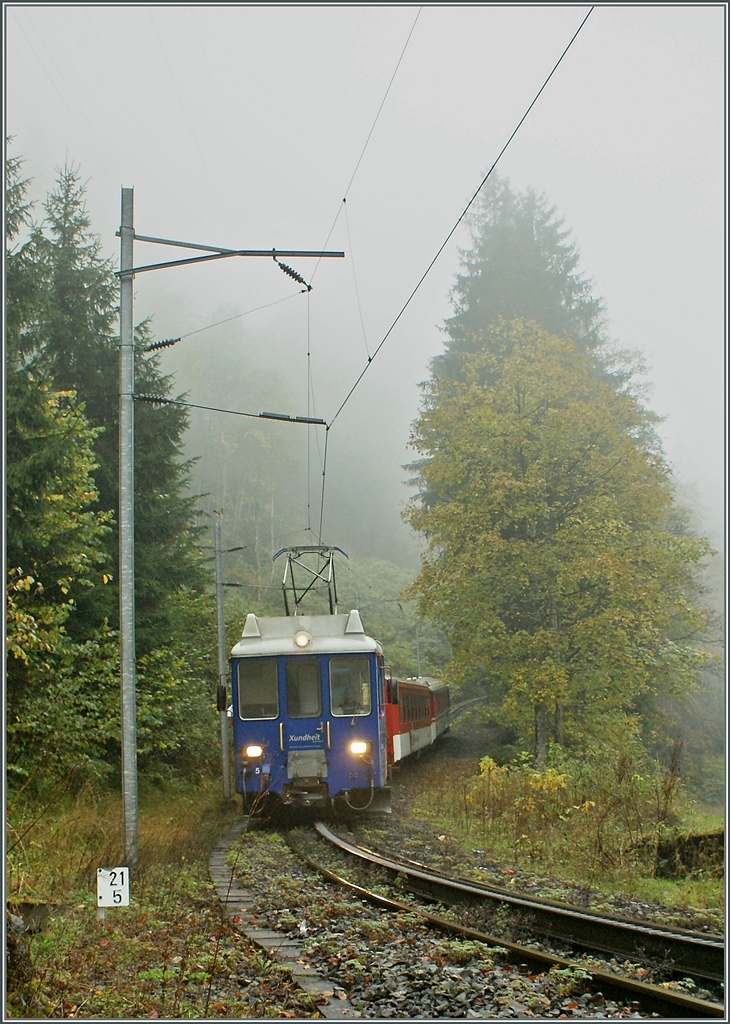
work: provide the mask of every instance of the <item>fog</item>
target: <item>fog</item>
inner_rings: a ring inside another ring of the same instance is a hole
[[[155,338],[184,337],[162,355],[162,364],[193,403],[332,418],[587,12],[589,7],[550,6],[385,6],[131,6],[6,4],[6,134],[13,137],[10,154],[23,156],[34,196],[42,200],[64,160],[80,167],[93,228],[116,258],[121,186],[134,186],[136,233],[231,248],[344,250],[345,260],[284,259],[314,285],[307,295],[269,259],[230,259],[137,275],[135,319],[152,316]],[[621,345],[642,352],[668,458],[703,527],[717,543],[722,537],[724,481],[724,37],[725,6],[598,6],[497,167],[517,189],[541,189],[565,220],[582,255],[581,267],[605,302],[612,335]],[[440,327],[450,312],[449,292],[468,233],[461,227],[453,237],[329,431],[323,536],[328,542],[405,565],[416,565],[418,546],[398,517],[407,499],[408,436],[430,360],[442,347]],[[207,479],[218,478],[223,433],[241,442],[222,493],[211,493],[211,508],[230,501],[246,480],[247,433],[253,423],[278,465],[276,505],[287,504],[287,515],[272,531],[272,543],[282,543],[284,529],[318,529],[324,430],[289,424],[238,419],[191,410],[190,455],[203,454]],[[135,266],[186,256],[183,250],[136,243]],[[369,141],[365,146],[410,31],[414,29]],[[213,330],[199,330],[229,317],[239,317]]]

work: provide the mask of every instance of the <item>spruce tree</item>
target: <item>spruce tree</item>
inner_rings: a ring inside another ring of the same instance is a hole
[[[91,582],[92,566],[103,560],[99,538],[110,529],[102,526],[110,517],[91,510],[97,495],[92,474],[95,468],[93,444],[100,431],[91,428],[73,389],[60,389],[37,352],[38,329],[48,312],[48,281],[42,261],[38,261],[35,236],[22,244],[17,240],[23,228],[32,228],[30,213],[32,205],[26,201],[28,183],[20,178],[20,161],[16,159],[6,165],[6,309],[7,313],[6,350],[6,554],[8,567],[20,578],[32,577],[44,592],[46,602],[54,601],[67,609],[60,622],[70,612],[69,592],[75,581]]]
[[[445,321],[445,352],[433,359],[433,376],[441,378],[459,375],[459,354],[478,351],[484,345],[484,332],[494,321],[520,319],[534,322],[558,337],[568,336],[595,356],[605,337],[602,302],[591,295],[591,284],[578,271],[579,253],[570,236],[544,195],[530,189],[522,194],[513,190],[507,180],[494,177],[486,186],[470,219],[471,247],[461,253],[461,271],[457,276],[452,292],[454,315]]]
[[[116,565],[117,447],[118,382],[115,296],[117,292],[111,262],[103,259],[98,238],[91,234],[77,172],[64,168],[46,206],[47,220],[38,227],[32,221],[19,159],[6,163],[7,255],[6,439],[7,555],[7,762],[10,782],[23,784],[27,795],[62,779],[114,774],[119,768],[119,708]],[[215,679],[210,652],[214,635],[213,601],[203,590],[208,576],[196,544],[195,500],[184,493],[189,464],[181,459],[184,409],[138,404],[136,420],[138,732],[140,769],[155,776],[181,770],[191,780],[217,763],[212,695]],[[166,397],[173,382],[161,372],[156,358],[144,355],[150,328],[144,323],[137,330],[137,390]]]
[[[92,474],[96,467],[93,446],[99,432],[90,427],[74,391],[57,390],[38,351],[39,326],[48,315],[48,281],[44,261],[38,258],[38,239],[30,219],[31,204],[26,201],[28,183],[20,177],[21,160],[13,159],[6,164],[6,559],[6,709],[7,721],[6,756],[10,784],[49,776],[90,763],[89,750],[99,755],[106,741],[98,739],[101,698],[98,673],[84,676],[78,669],[82,648],[71,640],[69,628],[86,593],[102,594],[106,580],[104,543],[110,531],[108,515],[93,509],[97,494]],[[75,684],[85,690],[90,700],[69,703],[68,667],[74,667]],[[98,630],[87,639],[93,648],[104,638]],[[18,238],[25,228],[31,236],[24,244]]]
[[[73,390],[84,405],[87,419],[99,431],[94,447],[98,465],[94,475],[98,493],[96,508],[105,510],[118,508],[118,338],[116,332],[118,286],[111,261],[103,257],[101,239],[91,231],[79,169],[67,166],[59,171],[56,186],[45,203],[46,219],[32,240],[48,282],[48,302],[39,326],[38,355],[59,389]],[[181,457],[187,414],[183,408],[169,405],[157,406],[136,402],[135,409],[135,568],[138,615],[137,645],[138,655],[169,643],[175,630],[177,596],[187,590],[198,594],[209,578],[198,548],[198,530],[195,525],[195,499],[186,493],[190,464]],[[143,352],[151,337],[147,320],[135,332],[135,392],[170,397],[173,380],[161,372],[158,357]],[[114,624],[118,618],[116,587],[105,589],[105,601],[94,600],[81,605],[73,627],[80,633],[105,619]],[[112,574],[117,579],[118,550],[116,529],[107,544]]]

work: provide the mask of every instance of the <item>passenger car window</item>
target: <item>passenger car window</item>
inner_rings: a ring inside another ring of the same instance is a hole
[[[319,659],[314,658],[293,658],[286,663],[286,690],[287,712],[289,717],[296,718],[319,717],[322,713],[322,696],[321,671]]]
[[[345,717],[369,715],[372,709],[370,675],[370,660],[364,655],[332,656],[329,666],[330,696],[330,706],[332,715]]]
[[[238,712],[241,719],[277,718],[279,711],[277,676],[277,665],[275,659],[247,658],[239,661],[237,666]]]

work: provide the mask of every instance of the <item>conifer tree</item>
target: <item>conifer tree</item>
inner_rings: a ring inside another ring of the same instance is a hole
[[[20,160],[10,160],[6,168],[6,263],[7,277],[6,388],[6,499],[7,503],[6,560],[18,578],[35,577],[35,586],[43,589],[47,599],[67,608],[60,621],[69,613],[68,593],[74,582],[90,583],[91,567],[102,560],[101,536],[109,532],[107,515],[90,511],[96,498],[93,445],[99,431],[91,429],[73,390],[58,389],[42,360],[34,359],[36,333],[47,312],[48,293],[45,269],[35,258],[35,241],[17,242],[22,228],[30,226],[31,204],[25,201],[28,183],[20,178]]]
[[[461,253],[461,268],[452,290],[454,313],[445,323],[445,352],[433,360],[432,369],[437,378],[459,374],[459,353],[478,351],[484,344],[484,330],[500,318],[507,321],[519,318],[536,323],[556,336],[569,336],[581,347],[598,356],[598,350],[605,338],[602,302],[591,295],[591,284],[578,271],[579,253],[553,207],[549,206],[546,197],[531,189],[522,194],[512,190],[508,180],[495,177],[487,184],[470,219],[472,246]]]
[[[46,218],[32,239],[36,259],[44,268],[49,297],[38,327],[36,356],[61,390],[73,390],[84,404],[86,417],[98,433],[94,446],[98,464],[94,476],[98,492],[96,508],[103,510],[118,508],[118,338],[116,332],[118,286],[111,261],[103,257],[101,240],[91,230],[78,168],[66,166],[60,170],[56,185],[45,203]],[[135,406],[135,567],[138,614],[137,645],[139,655],[170,642],[175,626],[177,594],[187,589],[199,593],[208,576],[198,549],[194,498],[185,493],[190,464],[182,458],[183,435],[187,425],[186,410],[172,405],[155,406],[138,402]],[[143,352],[151,338],[148,320],[135,330],[135,392],[169,398],[173,380],[161,372],[158,357]],[[118,619],[116,586],[105,589],[105,599],[82,602],[73,626],[81,637],[87,626]],[[118,553],[116,529],[108,542],[110,571],[116,581]]]
[[[103,260],[98,240],[91,234],[76,171],[64,169],[46,207],[49,218],[40,227],[33,224],[19,158],[6,163],[7,253],[6,437],[7,557],[7,764],[11,784],[34,782],[27,794],[70,774],[77,779],[113,773],[119,768],[119,706],[116,579],[117,544],[113,522],[117,499],[117,342],[113,332],[116,288],[110,262]],[[137,423],[138,730],[140,769],[159,774],[182,769],[190,779],[209,769],[215,757],[215,720],[208,649],[214,634],[212,602],[201,592],[206,576],[197,548],[193,517],[195,500],[182,494],[188,466],[180,457],[185,411],[169,405],[159,409],[149,405],[138,408]],[[149,339],[148,324],[137,329],[138,390],[165,397],[173,384],[142,351]]]
[[[104,589],[105,537],[110,533],[109,516],[92,508],[97,496],[92,474],[96,467],[93,448],[98,432],[91,428],[73,391],[58,391],[38,355],[39,325],[47,315],[48,283],[43,262],[37,259],[37,238],[33,237],[26,183],[20,176],[20,160],[12,159],[6,166],[6,276],[7,292],[6,373],[6,664],[7,762],[11,783],[28,778],[44,759],[49,773],[86,757],[70,737],[71,730],[86,737],[86,750],[94,745],[85,708],[62,708],[60,701],[62,666],[77,664],[80,651],[67,632],[85,592]],[[27,228],[32,237],[20,244],[19,236]],[[88,689],[99,696],[96,682]]]

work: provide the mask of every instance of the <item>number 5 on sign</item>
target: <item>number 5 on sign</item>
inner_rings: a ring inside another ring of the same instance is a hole
[[[111,869],[97,868],[97,907],[125,906],[129,905],[129,871],[127,867],[120,867]]]

